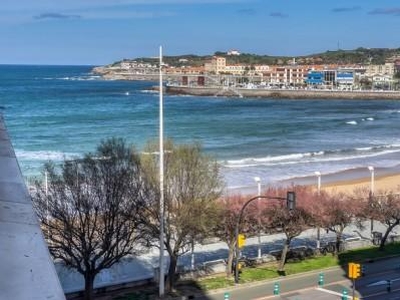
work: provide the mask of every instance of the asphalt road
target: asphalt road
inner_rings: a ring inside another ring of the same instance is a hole
[[[319,272],[310,272],[293,276],[282,277],[278,280],[270,281],[265,281],[252,284],[245,284],[230,289],[215,291],[200,299],[217,300],[257,300],[276,299],[299,300],[319,299],[324,300],[342,299],[343,291],[347,291],[348,299],[351,299],[352,291],[352,281],[347,278],[347,270],[340,268],[332,268]],[[400,299],[400,257],[396,258],[365,263],[365,275],[356,280],[355,285],[355,296],[361,299],[366,299],[370,300],[381,299],[389,300]],[[319,286],[318,282],[321,272],[324,276],[324,284]],[[280,290],[278,295],[274,295],[275,284],[279,284]],[[388,280],[391,280],[390,291],[388,293]]]

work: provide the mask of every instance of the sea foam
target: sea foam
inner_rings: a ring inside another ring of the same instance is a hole
[[[357,121],[353,121],[355,120],[351,121],[347,121],[346,124],[351,125],[357,125],[358,124]]]
[[[359,159],[384,155],[400,152],[400,145],[378,145],[380,146],[360,147],[349,149],[344,149],[330,150],[314,152],[298,153],[276,156],[271,156],[256,158],[253,157],[235,160],[229,160],[221,162],[222,167],[236,169],[261,166],[269,166],[267,167],[313,163],[326,163],[338,161],[345,161],[355,159]]]
[[[56,151],[29,151],[18,149],[16,149],[15,152],[18,159],[25,160],[36,160],[45,161],[49,160],[56,161],[61,161],[65,159],[73,159],[78,157],[80,156],[76,153],[67,153]]]

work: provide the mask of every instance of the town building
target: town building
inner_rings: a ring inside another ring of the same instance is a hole
[[[308,84],[306,85],[315,86],[323,85],[324,83],[324,72],[322,71],[310,70],[312,71],[308,72],[307,77],[305,81]]]
[[[216,74],[220,74],[225,73],[226,65],[226,58],[218,56],[213,56],[210,62],[206,63],[205,64],[205,70],[207,73]]]
[[[373,76],[386,75],[393,76],[395,73],[395,63],[386,63],[382,65],[370,65],[366,66],[366,70],[365,75],[368,76]]]
[[[238,56],[241,54],[238,50],[233,49],[229,51],[228,50],[227,55]]]

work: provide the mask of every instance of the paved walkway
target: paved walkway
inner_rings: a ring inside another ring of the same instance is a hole
[[[158,267],[158,262],[159,256],[158,249],[150,249],[147,253],[135,258],[130,258],[124,259],[122,263],[115,265],[109,269],[103,270],[96,278],[95,283],[95,287],[104,287],[116,284],[128,283],[133,281],[150,280],[154,279],[154,269]],[[194,257],[195,267],[202,266],[204,263],[212,261],[221,261],[227,258],[228,254],[228,249],[225,243],[221,242],[216,242],[205,245],[196,245],[193,253]],[[68,293],[75,292],[83,289],[84,285],[83,279],[81,275],[73,271],[65,269],[60,265],[56,264],[58,273],[65,292]],[[261,236],[261,244],[262,254],[268,254],[270,250],[281,249],[284,239],[283,234]],[[303,232],[298,238],[293,241],[293,246],[307,245],[315,247],[317,231],[316,229],[311,229]],[[364,230],[360,231],[354,226],[350,226],[345,229],[344,237],[361,237],[370,238],[370,233],[369,222],[367,222]],[[247,239],[245,248],[242,250],[243,255],[250,257],[256,257],[258,250],[258,237]],[[185,269],[191,269],[192,254],[189,252],[180,258],[178,264]],[[321,231],[321,238],[330,240],[335,238],[334,234]],[[376,222],[374,230],[383,231],[384,227]],[[224,273],[225,267],[223,264],[218,264],[220,268],[219,271]],[[164,267],[167,268],[167,261]]]

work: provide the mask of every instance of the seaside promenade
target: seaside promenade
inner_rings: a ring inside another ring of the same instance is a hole
[[[31,200],[23,178],[2,116],[0,114],[0,263],[1,267],[0,278],[0,300],[36,300],[51,299],[56,300],[65,299],[54,265],[32,206]]]

